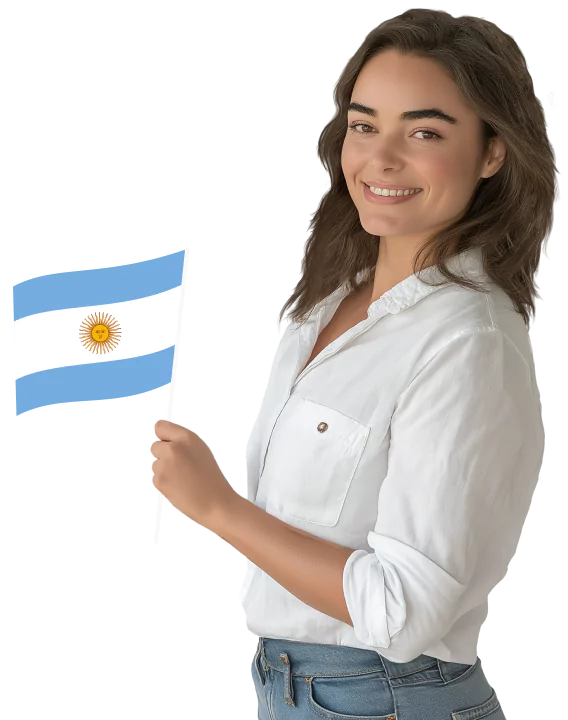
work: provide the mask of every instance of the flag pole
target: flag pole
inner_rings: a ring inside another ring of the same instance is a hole
[[[176,386],[175,382],[171,382],[168,386],[168,406],[166,409],[166,420],[171,423],[176,413]],[[168,513],[170,508],[170,503],[164,497],[161,492],[160,495],[161,499],[162,497],[162,501],[167,503],[168,507]],[[172,368],[172,376],[175,372],[175,368]]]
[[[178,321],[178,333],[175,346],[171,381],[168,385],[168,406],[166,409],[166,420],[171,423],[176,414],[176,396],[177,392],[176,383],[176,379],[178,368],[183,358],[183,328],[185,299],[191,304],[191,240],[184,240],[183,246],[184,250],[184,255],[182,276],[180,301]],[[169,511],[170,504],[161,493],[159,493],[161,498],[167,502]],[[181,336],[180,329],[182,330]]]

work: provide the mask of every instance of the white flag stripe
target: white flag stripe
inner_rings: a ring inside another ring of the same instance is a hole
[[[15,377],[16,371],[16,357],[14,345],[14,324],[12,320],[8,320],[8,378]]]
[[[176,344],[182,285],[161,293],[130,301],[52,311],[26,316],[15,322],[15,369],[17,378],[39,371],[60,367],[118,360],[145,355],[162,350]],[[96,353],[86,348],[81,340],[80,331],[84,321],[89,324],[89,316],[107,313],[118,323],[120,332],[118,345],[113,349],[108,348],[107,352]]]

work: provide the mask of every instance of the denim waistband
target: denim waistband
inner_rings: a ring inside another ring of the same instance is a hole
[[[371,673],[375,673],[391,680],[402,679],[406,676],[412,675],[412,682],[419,681],[421,673],[424,680],[439,678],[439,667],[437,658],[422,654],[410,661],[401,663],[394,663],[375,651],[340,645],[311,643],[281,639],[259,637],[258,655],[265,667],[291,675],[312,676],[332,676]]]

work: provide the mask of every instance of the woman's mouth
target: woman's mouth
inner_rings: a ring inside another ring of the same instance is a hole
[[[419,188],[415,189],[407,194],[393,195],[380,195],[373,192],[364,182],[364,196],[368,201],[380,204],[396,204],[410,200],[421,193],[423,189]]]

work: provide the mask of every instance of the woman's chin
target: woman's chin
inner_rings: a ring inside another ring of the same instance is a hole
[[[388,233],[388,228],[386,227],[384,222],[379,222],[375,219],[365,217],[360,214],[360,221],[361,225],[366,232],[373,235],[379,235]],[[392,227],[391,230],[392,233]]]

